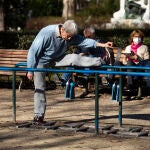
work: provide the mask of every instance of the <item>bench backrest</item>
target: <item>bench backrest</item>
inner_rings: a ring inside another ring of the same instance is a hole
[[[14,67],[17,63],[22,62],[26,62],[27,58],[27,56],[28,50],[24,50],[12,49],[0,49],[0,66],[3,67]],[[0,74],[8,75],[13,73],[5,71],[4,71],[0,71]],[[17,72],[17,74],[21,74],[19,73]],[[26,73],[21,73],[24,74]]]
[[[26,61],[27,57],[28,50],[27,52],[27,50],[23,50],[9,49],[0,49],[0,66],[9,67],[14,67],[17,63]]]
[[[125,56],[123,53],[125,50],[126,49],[117,48],[119,47],[114,47],[113,50],[114,55],[114,59],[117,60],[121,62],[123,62],[123,60]]]

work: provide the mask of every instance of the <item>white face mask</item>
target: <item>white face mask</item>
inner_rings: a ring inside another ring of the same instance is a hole
[[[133,37],[133,40],[134,44],[138,44],[141,43],[141,38],[139,37]]]

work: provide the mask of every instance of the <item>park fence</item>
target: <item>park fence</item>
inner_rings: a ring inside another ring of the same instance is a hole
[[[114,75],[119,75],[119,85],[118,102],[118,122],[119,126],[122,126],[122,108],[123,110],[122,103],[122,77],[130,75],[131,76],[150,76],[150,67],[146,67],[124,66],[105,66],[105,65],[100,67],[101,70],[86,70],[82,69],[74,70],[66,70],[55,68],[52,69],[48,68],[44,69],[38,68],[31,68],[19,67],[22,66],[26,66],[26,64],[21,64],[23,63],[16,65],[17,66],[13,68],[7,67],[0,67],[0,70],[5,71],[12,71],[12,111],[13,121],[16,122],[16,72],[18,71],[22,71],[29,72],[27,71],[34,72],[40,72],[59,73],[81,73],[95,74],[95,129],[97,134],[99,131],[99,106],[98,87],[99,89],[98,80],[98,75],[100,74],[109,75],[107,74]],[[136,70],[132,72],[122,71],[124,69],[133,69]],[[140,71],[136,72],[137,69],[142,71]],[[143,72],[146,70],[147,70],[147,72]],[[117,70],[117,71],[114,70],[118,69]],[[111,70],[113,69],[114,71]]]

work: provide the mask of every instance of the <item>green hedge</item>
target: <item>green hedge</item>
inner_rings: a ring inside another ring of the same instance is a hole
[[[38,32],[0,32],[0,48],[5,48],[10,49],[8,48],[21,49],[28,49],[30,46],[37,33]],[[110,30],[96,30],[96,34],[98,38],[106,39],[104,40],[107,41],[112,41],[114,44],[114,46],[122,47],[123,48],[129,44],[129,36],[133,29],[112,29]],[[144,33],[145,34],[144,43],[145,44],[149,46],[150,46],[150,39],[149,34],[150,36],[150,30],[142,30]],[[83,35],[83,29],[80,29],[79,32],[79,34]]]
[[[4,48],[9,49],[13,48],[16,49],[28,49],[30,46],[37,33],[35,32],[0,32],[0,48]]]

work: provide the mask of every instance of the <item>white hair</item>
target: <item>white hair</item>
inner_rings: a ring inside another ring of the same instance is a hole
[[[77,25],[74,20],[69,20],[65,21],[65,22],[62,27],[63,27],[66,32],[69,33],[73,34],[77,34],[78,31],[77,26]]]
[[[90,27],[86,27],[83,32],[85,34],[88,32],[86,31],[90,31],[91,34],[95,34],[95,30],[91,25]]]

